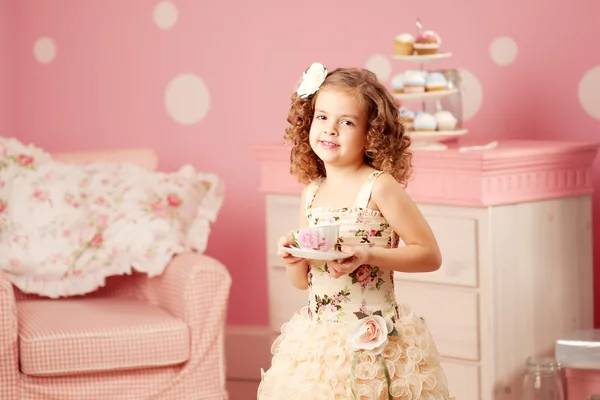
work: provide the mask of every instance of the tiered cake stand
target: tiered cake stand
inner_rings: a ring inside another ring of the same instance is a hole
[[[458,123],[457,128],[453,130],[439,131],[441,130],[423,132],[415,131],[408,132],[412,139],[412,149],[437,150],[444,150],[448,147],[443,143],[453,140],[469,132],[465,129],[462,129]],[[455,82],[449,79],[448,89],[428,92],[408,93],[395,93],[392,95],[404,105],[405,102],[422,102],[422,111],[425,111],[425,102],[435,101],[437,111],[441,110],[441,104],[439,100],[449,96],[460,96],[459,88]],[[452,55],[451,51],[427,55],[391,55],[393,59],[415,63],[419,64],[420,70],[424,70],[424,64],[450,57]]]

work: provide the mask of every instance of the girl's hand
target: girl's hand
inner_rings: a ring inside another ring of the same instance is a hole
[[[370,248],[367,246],[342,246],[341,251],[347,254],[351,254],[351,257],[327,263],[330,275],[335,278],[338,278],[346,274],[352,273],[359,267],[364,264],[369,264],[369,252]]]
[[[288,235],[281,237],[278,241],[278,250],[277,254],[282,258],[287,268],[288,267],[294,267],[300,265],[303,261],[307,261],[303,258],[295,257],[281,249],[281,247],[287,247],[293,245],[294,241],[290,232]]]

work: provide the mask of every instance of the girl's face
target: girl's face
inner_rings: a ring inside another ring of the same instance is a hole
[[[310,144],[313,150],[326,166],[344,167],[349,166],[359,166],[364,163],[364,153],[366,141],[367,123],[365,112],[355,95],[344,89],[333,87],[327,87],[319,90],[316,101],[314,115],[310,130]]]

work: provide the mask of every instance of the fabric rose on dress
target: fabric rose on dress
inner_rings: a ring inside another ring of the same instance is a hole
[[[416,375],[412,375],[406,379],[397,379],[393,381],[389,389],[389,393],[395,398],[400,398],[408,400],[415,400],[421,398],[423,387],[423,382]],[[432,395],[436,393],[428,393]]]
[[[350,330],[349,345],[350,347],[356,350],[367,350],[372,351],[375,355],[379,355],[384,349],[388,343],[388,334],[390,334],[393,329],[393,324],[391,320],[383,318],[382,316],[374,314],[361,319],[355,323],[354,328]]]
[[[378,400],[378,396],[372,388],[365,384],[359,384],[356,388],[356,397],[354,397],[358,400]]]
[[[394,339],[390,340],[388,344],[381,353],[385,359],[389,360],[395,363],[400,358],[402,353],[402,349],[400,347],[397,342],[397,337]]]
[[[346,361],[346,353],[343,347],[334,343],[329,343],[324,351],[323,358],[326,366],[330,368],[340,368]]]
[[[315,62],[304,72],[302,81],[297,90],[297,94],[302,98],[306,98],[312,95],[317,92],[321,85],[324,81],[327,75],[328,71],[321,63]]]
[[[366,381],[371,380],[375,378],[377,374],[377,364],[372,364],[365,362],[361,363],[358,363],[355,369],[355,375],[358,379]]]

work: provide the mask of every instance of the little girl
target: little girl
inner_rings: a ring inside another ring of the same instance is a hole
[[[363,69],[337,69],[330,73],[318,62],[305,71],[299,90],[293,95],[285,138],[292,142],[291,171],[304,185],[298,227],[338,224],[339,228],[338,248],[352,256],[336,262],[302,259],[281,251],[290,282],[299,289],[308,289],[309,304],[282,326],[281,334],[272,346],[272,366],[263,376],[258,392],[258,400],[403,399],[450,400],[446,379],[439,360],[439,354],[423,320],[413,313],[409,306],[396,302],[394,288],[394,270],[406,273],[436,271],[441,265],[441,256],[436,240],[423,216],[404,190],[411,168],[410,138],[405,134],[394,99],[371,71]],[[293,238],[289,235],[280,239],[279,246],[292,246]],[[398,247],[398,236],[406,245]]]

